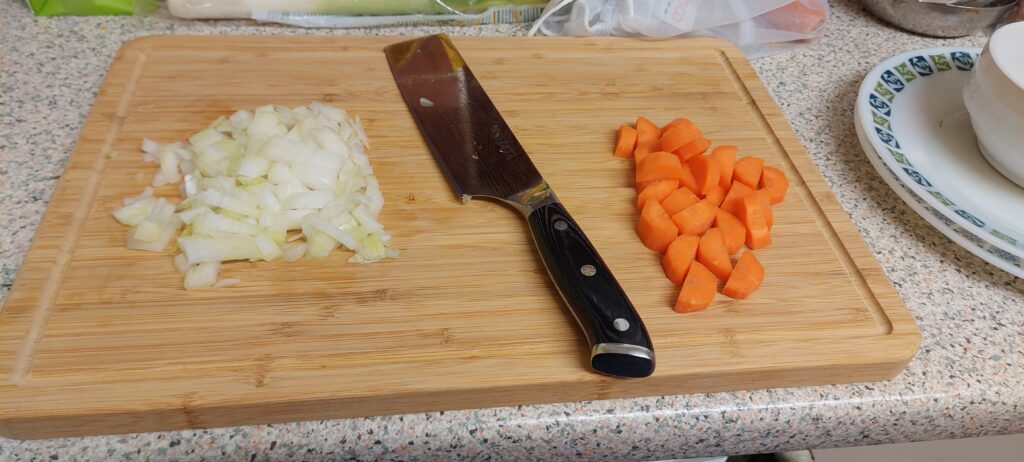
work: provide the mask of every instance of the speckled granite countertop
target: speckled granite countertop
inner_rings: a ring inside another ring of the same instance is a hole
[[[474,460],[649,460],[818,447],[829,447],[1024,432],[1024,283],[963,250],[933,229],[894,195],[865,159],[857,141],[851,116],[854,98],[862,76],[883,58],[908,49],[947,45],[982,46],[983,36],[951,40],[925,39],[893,30],[868,17],[851,0],[833,0],[833,15],[823,40],[800,51],[754,61],[755,67],[918,322],[924,343],[906,371],[891,382],[586,402],[204,430],[20,442],[0,438],[0,460],[182,460],[311,460],[464,458]],[[6,295],[115,52],[127,40],[146,34],[286,34],[290,33],[425,34],[441,29],[415,28],[337,31],[312,31],[240,22],[191,22],[160,18],[32,18],[22,0],[0,0],[0,255],[0,302]],[[444,30],[451,34],[524,34],[523,26],[495,26]]]

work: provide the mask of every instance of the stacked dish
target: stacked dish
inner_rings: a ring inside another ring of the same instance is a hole
[[[962,96],[963,89],[981,50],[977,48],[943,47],[912,51],[889,58],[868,73],[860,88],[855,107],[855,122],[859,139],[868,159],[897,195],[934,227],[958,244],[990,263],[1019,277],[1024,277],[1024,189],[1002,176],[985,159],[980,152]]]

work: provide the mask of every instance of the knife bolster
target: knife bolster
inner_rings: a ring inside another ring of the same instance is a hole
[[[594,346],[591,356],[591,366],[595,371],[619,377],[631,377],[635,378],[646,377],[653,373],[655,366],[654,353],[649,349],[636,345],[613,343],[602,343]]]

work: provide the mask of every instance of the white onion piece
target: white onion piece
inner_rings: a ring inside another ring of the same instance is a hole
[[[190,267],[188,263],[187,259],[184,254],[180,253],[175,256],[174,261],[175,268],[182,274],[186,273]]]
[[[186,271],[184,279],[184,288],[187,290],[193,290],[206,287],[211,287],[216,283],[220,264],[219,262],[206,262],[198,264]]]
[[[226,278],[214,283],[214,287],[218,288],[222,288],[234,286],[239,284],[242,282],[241,279],[233,278]]]
[[[284,260],[288,262],[292,262],[298,260],[305,254],[307,247],[307,243],[298,243],[289,245],[285,248],[283,252]]]

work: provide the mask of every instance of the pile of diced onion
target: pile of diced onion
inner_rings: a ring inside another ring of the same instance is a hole
[[[233,260],[295,261],[303,257],[323,259],[339,246],[354,252],[349,262],[366,263],[399,256],[390,245],[391,238],[377,219],[383,205],[383,197],[365,152],[369,145],[358,116],[352,120],[343,109],[315,102],[308,106],[291,109],[279,106],[264,106],[253,111],[238,111],[229,118],[222,117],[184,142],[161,144],[145,139],[142,148],[146,160],[160,164],[151,184],[154,188],[178,182],[182,200],[175,204],[154,195],[150,186],[141,195],[125,199],[124,206],[114,212],[115,219],[130,227],[125,241],[128,248],[156,252],[164,251],[177,234],[176,268],[184,275],[184,287],[188,290],[214,286],[223,287],[240,283],[237,279],[219,279],[220,263]]]

